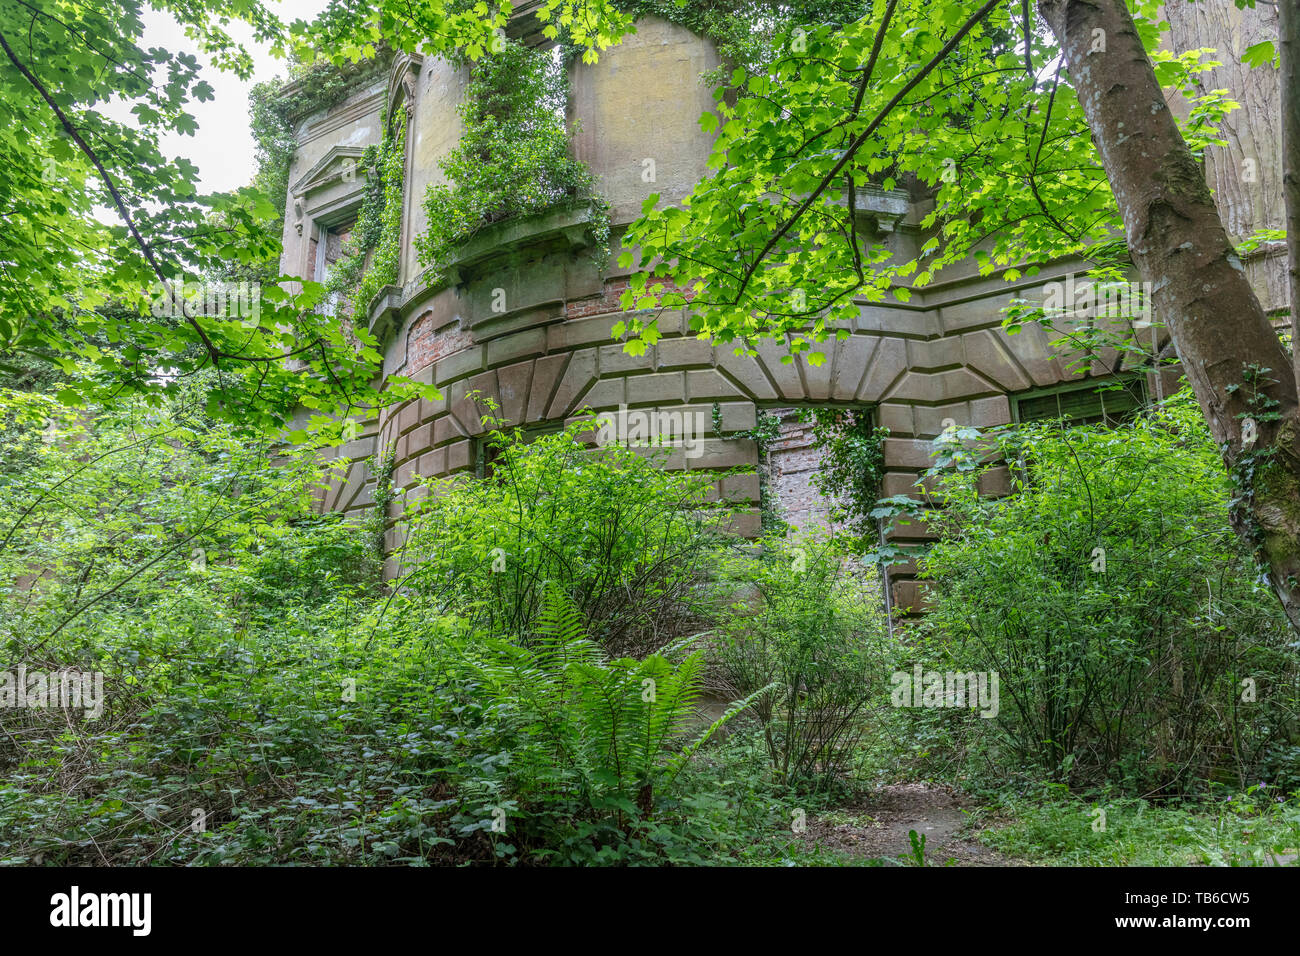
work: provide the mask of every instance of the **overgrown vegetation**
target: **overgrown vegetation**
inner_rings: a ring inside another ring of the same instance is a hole
[[[599,246],[608,247],[609,219],[604,201],[596,193],[591,171],[569,155],[570,130],[566,128],[567,80],[559,59],[512,41],[504,41],[469,67],[470,77],[458,110],[465,126],[459,144],[441,164],[449,182],[430,185],[423,200],[428,228],[414,240],[422,264],[439,271],[448,264],[456,249],[483,229],[494,224],[547,211],[561,205],[586,206],[594,238]]]
[[[349,309],[342,311],[352,323],[367,323],[371,301],[383,287],[398,282],[401,253],[401,216],[405,175],[406,123],[400,118],[395,121],[384,120],[385,133],[381,144],[365,148],[360,166],[366,175],[364,199],[344,257],[336,263],[325,285],[326,293],[347,296]]]
[[[1264,781],[1281,794],[1300,788],[1300,715],[1295,648],[1288,624],[1226,519],[1231,488],[1189,393],[1183,392],[1127,425],[1111,429],[1047,424],[1009,429],[978,438],[950,432],[949,466],[935,469],[930,484],[937,507],[924,515],[943,538],[924,554],[924,575],[931,585],[931,605],[918,651],[938,671],[999,673],[1003,700],[997,719],[949,725],[974,775],[991,766],[1014,767],[1086,790],[1103,787],[1136,796],[1196,794],[1213,781],[1241,788]],[[988,457],[1012,462],[1015,494],[992,500],[977,493],[981,475],[999,465]]]
[[[924,494],[877,503],[881,437],[865,411],[811,411],[826,461],[817,486],[844,507],[850,535],[794,534],[765,499],[759,541],[734,536],[714,471],[665,469],[656,449],[592,448],[590,419],[540,437],[492,425],[482,478],[429,482],[399,508],[392,444],[373,458],[375,511],[355,523],[315,512],[327,462],[288,419],[308,408],[318,430],[400,397],[374,388],[382,343],[319,308],[326,294],[350,295],[355,317],[397,273],[404,141],[400,124],[366,155],[367,191],[355,241],[328,286],[267,287],[262,316],[149,314],[161,288],[197,275],[271,276],[296,119],[334,104],[388,65],[382,41],[471,64],[463,140],[425,201],[431,227],[418,251],[435,274],[484,228],[549,211],[584,208],[598,246],[610,227],[590,173],[568,155],[563,60],[502,40],[511,5],[335,0],[315,26],[291,32],[251,0],[168,6],[217,66],[247,78],[252,60],[223,30],[235,18],[280,50],[321,48],[290,90],[261,88],[253,100],[265,195],[202,196],[194,164],[162,154],[162,137],[196,128],[185,104],[214,94],[193,57],[144,48],[139,4],[108,1],[47,11],[0,2],[0,145],[7,226],[0,239],[0,841],[0,863],[466,865],[933,863],[936,842],[916,825],[886,854],[833,840],[882,830],[870,804],[880,785],[963,788],[982,802],[970,815],[987,845],[1032,863],[1249,864],[1293,858],[1300,841],[1300,703],[1295,638],[1254,563],[1266,519],[1295,509],[1285,474],[1296,413],[1289,366],[1229,247],[1196,271],[1140,262],[1175,307],[1167,317],[1182,360],[1233,372],[1192,375],[1212,432],[1185,393],[1114,429],[1038,426],[943,432]],[[624,300],[640,314],[614,327],[633,352],[655,338],[652,307],[690,308],[692,332],[743,351],[773,336],[818,367],[813,345],[859,321],[861,299],[902,298],[955,263],[1017,282],[1043,260],[1096,255],[1095,279],[1129,280],[1115,196],[1141,194],[1198,216],[1197,244],[1224,233],[1196,168],[1234,101],[1199,85],[1205,51],[1157,52],[1156,3],[1094,0],[1061,25],[1033,19],[1028,6],[896,3],[550,0],[534,7],[546,35],[591,62],[642,13],[662,15],[718,42],[712,172],[680,207],[647,208],[628,234],[643,258]],[[881,519],[925,520],[940,537],[919,559],[929,615],[893,630],[861,556]],[[915,258],[873,235],[859,199],[901,187],[930,205]],[[1184,126],[1115,127],[1089,111],[1103,93],[1160,103],[1162,86],[1191,100]],[[1107,158],[1146,141],[1193,172],[1177,182]],[[1075,361],[1145,346],[1123,330],[1085,326]],[[1086,17],[1102,13],[1153,53],[1089,48]],[[384,580],[388,534],[404,543],[401,581]],[[1014,493],[996,499],[979,493],[1004,465]],[[1273,561],[1274,584],[1295,609],[1294,575]],[[1212,277],[1232,308],[1197,311]],[[780,421],[762,413],[748,437],[770,444]],[[1048,315],[1018,301],[1005,330]],[[101,104],[130,103],[131,123],[113,122]],[[1083,71],[1068,59],[1085,48],[1106,67]],[[1246,51],[1257,68],[1272,57],[1272,42]]]
[[[412,508],[412,535],[400,556],[410,573],[407,588],[493,632],[528,633],[540,612],[548,586],[559,589],[576,606],[591,637],[614,654],[648,653],[702,625],[708,614],[707,584],[711,567],[733,540],[727,534],[730,511],[707,502],[716,475],[678,473],[661,467],[667,450],[607,445],[594,454],[581,443],[594,430],[594,418],[579,419],[561,431],[530,439],[522,429],[512,429],[489,413],[487,420],[494,428],[484,439],[492,457],[492,476],[485,479],[457,477],[434,481],[427,495]]]

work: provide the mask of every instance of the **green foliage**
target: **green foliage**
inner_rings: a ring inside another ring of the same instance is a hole
[[[1297,734],[1296,666],[1286,622],[1226,519],[1230,486],[1190,395],[1186,391],[1132,423],[1115,429],[1066,427],[1053,423],[997,432],[979,446],[1015,462],[1015,495],[995,501],[978,495],[978,478],[990,465],[941,470],[934,491],[944,509],[930,512],[930,526],[944,535],[926,554],[924,575],[933,584],[931,613],[926,618],[931,665],[942,670],[998,672],[1002,701],[998,718],[967,723],[969,733],[993,748],[990,759],[1083,786],[1107,783],[1137,793],[1192,791],[1207,778],[1247,785],[1269,772],[1278,786],[1293,787],[1298,768],[1279,764],[1277,757],[1294,750]]]
[[[762,338],[780,341],[815,365],[825,359],[815,344],[849,332],[834,323],[856,319],[862,301],[906,301],[947,267],[974,262],[982,276],[998,273],[1011,282],[1036,273],[1038,263],[1072,255],[1092,255],[1120,232],[1118,214],[1080,105],[1066,76],[1039,77],[1038,69],[1061,59],[1050,31],[1033,23],[1026,42],[1018,5],[969,6],[879,0],[862,4],[787,5],[737,40],[731,74],[718,77],[715,108],[699,117],[702,130],[716,134],[708,175],[679,206],[661,206],[653,195],[624,238],[623,266],[640,268],[623,296],[625,309],[691,308],[695,330],[749,352]],[[1185,131],[1195,150],[1215,144],[1222,115],[1235,106],[1222,91],[1200,93],[1195,81],[1211,65],[1202,49],[1178,56],[1157,50],[1157,22],[1139,18],[1138,24],[1162,85],[1183,91],[1193,102]],[[917,256],[898,255],[889,229],[863,225],[887,192],[897,190],[933,208],[920,224],[926,236]],[[652,321],[633,315],[624,329],[634,338],[655,335]],[[714,16],[708,4],[688,4],[696,28]]]
[[[400,52],[461,58],[476,62],[489,53],[499,52],[506,41],[505,30],[518,5],[510,0],[487,3],[480,0],[427,0],[414,7],[403,0],[331,0],[318,19],[310,24],[299,21],[293,25],[293,49],[306,58],[321,56],[338,65],[371,59],[387,43]],[[620,12],[611,0],[545,0],[530,7],[544,37],[554,40],[564,39],[582,51],[583,61],[594,64],[600,52],[618,42],[632,28],[631,18]]]
[[[1071,866],[1228,866],[1275,865],[1292,859],[1300,842],[1300,809],[1292,799],[1252,786],[1240,794],[1216,794],[1212,802],[1155,804],[1148,800],[1104,794],[1086,801],[1053,788],[1027,796],[1004,791],[993,794],[989,807],[977,816],[992,823],[981,835],[982,841],[1008,854],[1037,863]]]
[[[607,830],[624,831],[654,816],[656,803],[703,743],[750,702],[740,701],[686,744],[676,743],[686,732],[703,688],[704,657],[698,650],[674,665],[662,655],[609,660],[584,634],[581,614],[556,586],[549,588],[528,647],[501,640],[481,644],[484,659],[476,665],[488,717],[517,743],[511,766],[511,794],[520,802],[541,801],[580,806],[583,819],[579,834],[605,843]]]
[[[406,123],[398,121],[395,131],[387,130],[380,145],[366,148],[360,166],[367,171],[364,199],[352,237],[352,250],[336,264],[325,287],[327,293],[345,293],[349,296],[351,325],[368,325],[370,303],[384,286],[398,282],[401,256],[401,218],[405,172]]]
[[[674,471],[661,466],[662,451],[608,445],[592,450],[581,441],[595,430],[594,419],[580,419],[559,432],[530,439],[522,429],[502,431],[503,422],[488,418],[495,428],[485,440],[494,457],[490,479],[455,477],[433,482],[428,496],[413,506],[411,536],[400,557],[411,573],[406,587],[494,633],[527,635],[539,615],[548,581],[558,587],[576,604],[593,639],[614,654],[645,653],[689,631],[707,611],[704,585],[714,557],[725,543],[729,510],[706,502],[716,475]]]
[[[75,407],[123,401],[142,395],[159,404],[176,397],[193,377],[216,371],[209,388],[208,414],[269,429],[280,427],[301,406],[337,413],[355,403],[379,405],[420,390],[403,385],[382,396],[372,386],[377,361],[374,342],[361,335],[362,349],[317,309],[323,289],[312,281],[293,292],[278,282],[280,194],[271,199],[252,188],[211,196],[200,194],[197,167],[161,151],[165,136],[193,134],[197,126],[188,104],[214,96],[194,57],[144,44],[144,4],[136,0],[63,4],[56,10],[7,1],[0,6],[0,160],[9,172],[0,191],[7,226],[0,234],[0,355],[34,358],[57,367],[63,377],[60,400]],[[251,26],[254,37],[280,47],[283,25],[257,1],[167,4],[167,8],[219,68],[249,76],[252,59],[226,32],[233,20]],[[261,302],[252,315],[172,306],[181,286],[235,274],[257,284]],[[283,159],[287,146],[284,130],[267,127],[261,143],[268,156]],[[117,121],[102,106],[112,101],[131,113],[130,122]],[[312,428],[326,428],[334,413],[310,420]],[[115,225],[102,222],[97,211],[106,209]]]
[[[450,260],[457,248],[489,225],[546,211],[562,204],[588,205],[598,242],[608,239],[608,213],[594,191],[594,178],[584,165],[569,157],[568,132],[563,121],[568,89],[563,70],[554,58],[511,41],[474,64],[459,110],[465,127],[459,144],[441,164],[450,182],[430,185],[423,201],[428,227],[415,241],[421,263],[441,270]]]
[[[767,842],[779,812],[760,774],[732,759],[717,767],[702,747],[746,702],[711,723],[694,717],[704,678],[704,656],[675,648],[643,660],[611,659],[585,636],[577,609],[553,586],[525,642],[469,629],[412,593],[382,594],[368,528],[306,513],[320,465],[311,454],[269,469],[263,449],[193,415],[201,397],[160,417],[122,421],[105,413],[84,422],[37,395],[21,394],[8,401],[0,509],[6,520],[0,671],[78,669],[104,672],[105,708],[97,720],[56,708],[0,709],[0,859],[7,863],[331,864],[724,862]],[[726,796],[721,780],[747,779],[741,795]]]
[[[739,2],[721,3],[703,0],[616,0],[616,5],[638,19],[653,16],[682,25],[714,42],[725,63],[709,76],[716,83],[724,82],[731,70],[740,67],[751,73],[769,68],[774,58],[775,39],[789,35],[796,29],[806,30],[823,24],[839,26],[860,18],[869,11],[871,4],[862,0],[743,0]]]
[[[728,569],[727,579],[740,589],[730,616],[719,626],[718,662],[729,687],[740,696],[759,695],[752,709],[762,728],[767,754],[777,780],[806,790],[833,786],[852,762],[854,750],[879,706],[885,701],[884,680],[888,651],[882,602],[858,573],[849,569],[847,556],[832,542],[809,539],[791,542],[781,539],[767,542],[756,558],[740,559]]]

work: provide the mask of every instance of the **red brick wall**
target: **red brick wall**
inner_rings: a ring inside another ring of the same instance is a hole
[[[621,303],[621,296],[628,286],[628,278],[609,279],[605,284],[603,292],[598,296],[567,302],[565,308],[565,318],[579,318],[623,311]],[[695,294],[694,290],[681,288],[662,280],[651,280],[650,285],[663,287],[665,291],[679,291],[687,301],[693,300]]]
[[[473,339],[469,330],[462,330],[458,324],[445,327],[437,331],[432,331],[433,312],[426,312],[412,324],[407,337],[407,374],[412,374],[421,370],[433,362],[473,344]]]
[[[768,414],[778,415],[781,419],[779,438],[768,448],[766,493],[772,498],[783,519],[802,531],[825,529],[829,526],[829,516],[831,505],[813,485],[812,479],[820,467],[821,453],[813,446],[811,425],[800,422],[797,408],[767,409]]]

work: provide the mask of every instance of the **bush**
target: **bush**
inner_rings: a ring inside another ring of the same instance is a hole
[[[529,441],[522,430],[492,432],[487,441],[494,458],[490,479],[452,478],[433,482],[428,496],[413,509],[410,541],[403,554],[404,565],[412,570],[406,586],[490,633],[527,636],[534,628],[548,581],[554,583],[577,607],[592,638],[615,655],[647,653],[688,632],[707,612],[704,581],[724,542],[730,512],[707,501],[717,475],[679,472],[660,467],[660,455],[611,445],[598,449],[587,448],[580,439],[593,428],[590,421],[577,421],[562,431]]]
[[[1285,743],[1296,740],[1296,666],[1287,622],[1228,523],[1229,481],[1190,395],[1184,392],[1131,423],[1113,429],[1042,424],[996,432],[987,451],[1014,463],[1015,494],[994,502],[977,494],[978,477],[990,467],[976,454],[944,454],[956,467],[937,470],[935,495],[945,508],[930,517],[943,538],[926,554],[924,575],[932,584],[932,609],[925,622],[933,658],[948,669],[998,672],[1004,700],[997,720],[974,720],[975,731],[992,730],[996,751],[991,759],[1083,786],[1110,782],[1141,793],[1176,792],[1206,778],[1252,783]]]
[[[885,701],[886,624],[879,590],[867,584],[834,542],[811,539],[792,541],[768,540],[756,556],[732,563],[729,577],[756,590],[756,601],[737,603],[719,629],[718,658],[725,681],[742,697],[770,688],[751,708],[761,724],[768,756],[778,782],[814,788],[832,783],[848,766],[874,709]]]

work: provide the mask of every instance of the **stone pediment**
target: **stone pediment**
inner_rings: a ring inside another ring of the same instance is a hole
[[[343,178],[351,174],[358,181],[364,181],[365,171],[360,162],[366,150],[362,147],[346,146],[335,146],[293,184],[291,192],[297,196],[305,195],[341,180],[350,181]]]

